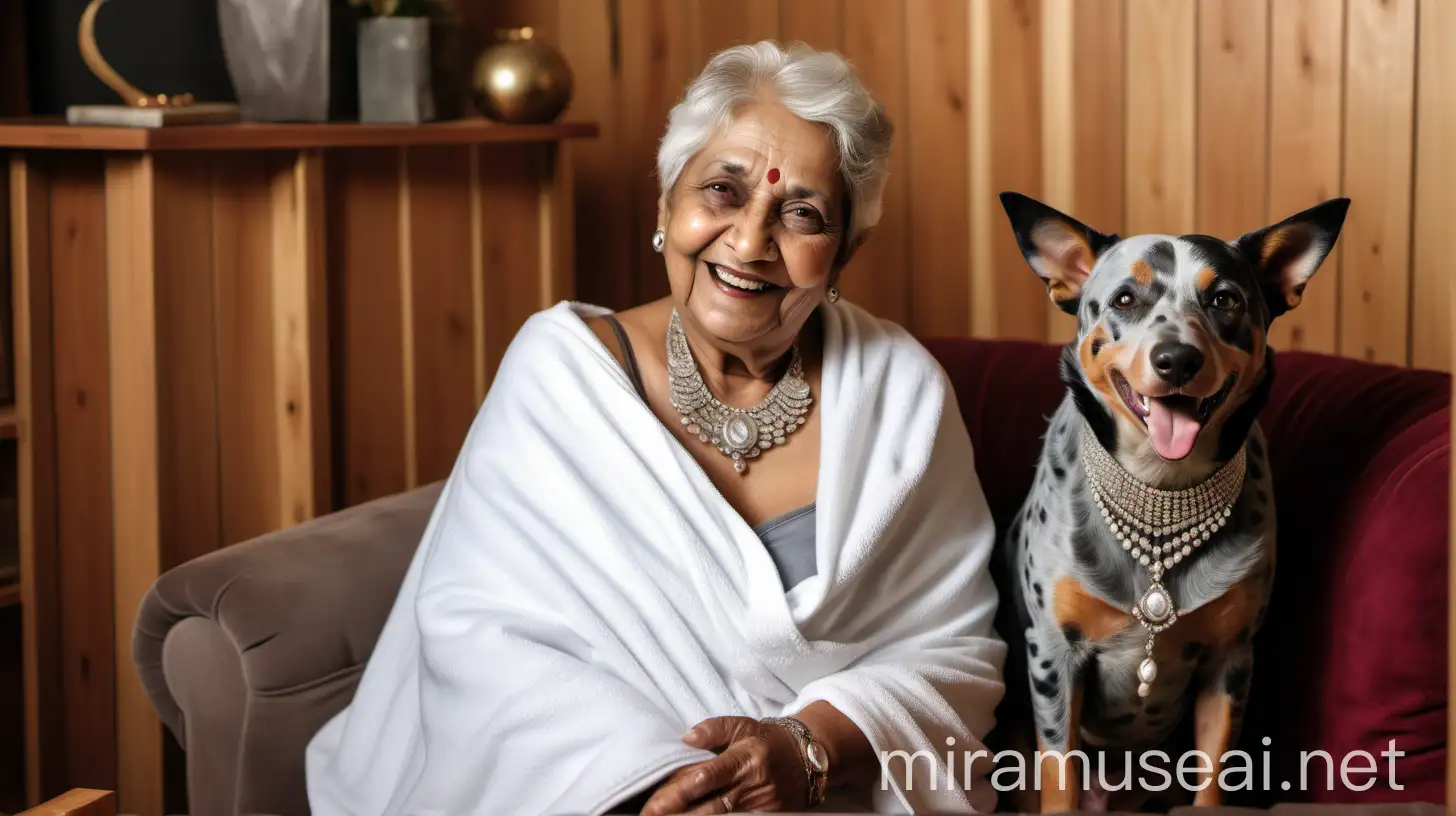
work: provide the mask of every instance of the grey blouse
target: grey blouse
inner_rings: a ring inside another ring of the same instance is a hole
[[[758,525],[753,529],[768,551],[778,570],[784,588],[789,589],[817,573],[815,524],[816,508],[812,503]]]

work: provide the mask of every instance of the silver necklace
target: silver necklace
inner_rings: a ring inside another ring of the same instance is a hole
[[[1164,573],[1179,565],[1226,524],[1243,487],[1246,458],[1244,447],[1206,481],[1184,490],[1162,490],[1144,484],[1128,474],[1096,438],[1085,422],[1082,433],[1082,460],[1097,508],[1105,524],[1127,553],[1150,573],[1151,583],[1131,612],[1148,631],[1145,658],[1138,667],[1138,696],[1147,698],[1158,671],[1153,656],[1155,637],[1176,623],[1178,611],[1169,591],[1161,582]]]
[[[804,417],[813,401],[809,385],[804,378],[802,361],[797,341],[792,347],[790,364],[785,374],[758,405],[744,409],[735,408],[724,404],[713,395],[702,377],[686,337],[678,312],[674,309],[670,318],[666,341],[671,399],[687,431],[731,458],[736,473],[746,473],[748,460],[757,458],[772,446],[785,444],[788,436],[806,421]]]

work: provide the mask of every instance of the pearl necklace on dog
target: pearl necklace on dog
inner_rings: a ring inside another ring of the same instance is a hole
[[[1176,623],[1178,612],[1168,589],[1160,582],[1165,572],[1180,564],[1227,523],[1244,484],[1246,457],[1244,447],[1206,481],[1184,490],[1160,490],[1135,479],[1104,448],[1084,421],[1082,436],[1082,459],[1096,505],[1105,524],[1131,558],[1147,569],[1153,581],[1131,612],[1148,631],[1146,657],[1138,667],[1139,697],[1148,697],[1158,669],[1153,657],[1155,637]]]
[[[804,417],[813,401],[810,387],[804,376],[802,360],[797,342],[793,344],[788,370],[759,404],[751,408],[739,409],[724,404],[712,394],[701,375],[687,340],[678,312],[674,309],[670,318],[666,341],[672,406],[681,414],[681,423],[702,442],[711,444],[733,460],[734,470],[741,475],[745,473],[748,459],[754,459],[774,445],[783,445],[789,435],[806,422]]]

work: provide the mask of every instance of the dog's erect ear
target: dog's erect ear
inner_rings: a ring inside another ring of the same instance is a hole
[[[1033,270],[1046,283],[1050,297],[1064,311],[1075,316],[1083,285],[1089,276],[1098,257],[1119,240],[1116,235],[1105,235],[1050,207],[1019,193],[1002,192],[1000,199],[1009,219],[1022,253]]]
[[[1300,304],[1304,287],[1333,247],[1344,222],[1350,203],[1349,198],[1339,198],[1322,203],[1261,230],[1244,235],[1235,242],[1237,248],[1253,267],[1263,289],[1271,320]]]

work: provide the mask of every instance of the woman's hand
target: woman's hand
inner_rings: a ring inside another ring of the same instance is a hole
[[[798,739],[782,726],[765,724],[748,717],[718,717],[705,720],[689,731],[683,740],[690,746],[719,752],[719,757],[683,768],[673,774],[657,790],[641,812],[642,816],[668,816],[681,813],[712,814],[735,812],[802,810],[808,802],[808,777]]]

